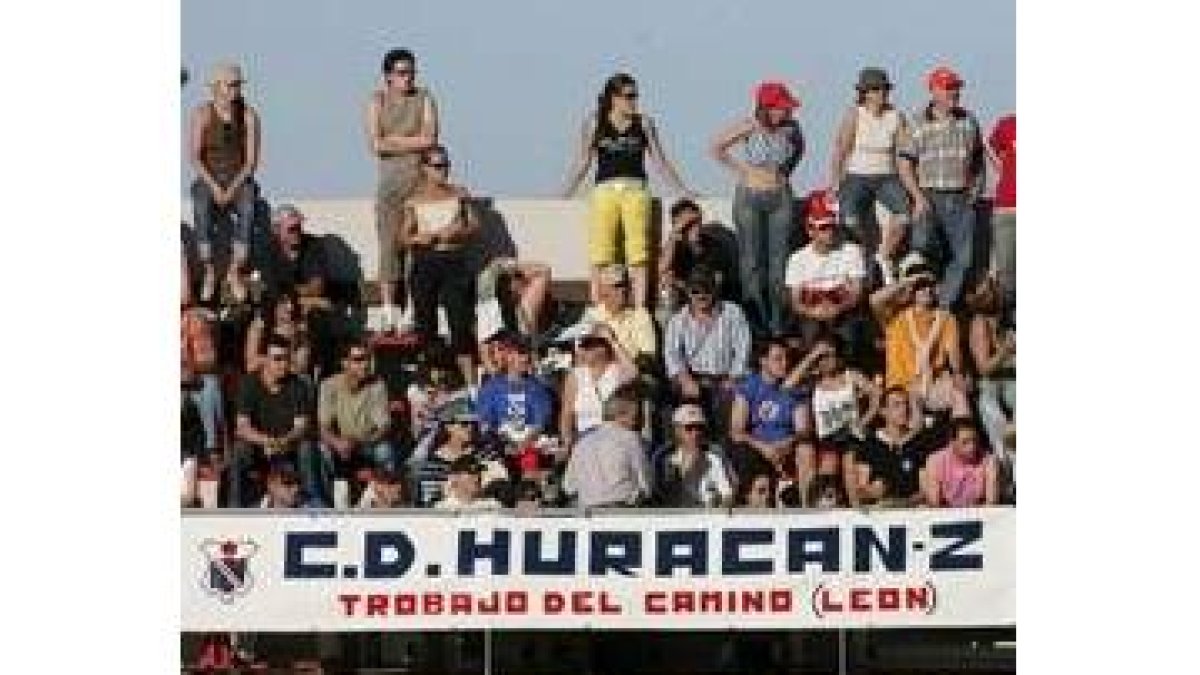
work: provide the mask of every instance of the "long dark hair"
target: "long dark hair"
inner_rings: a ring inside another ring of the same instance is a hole
[[[598,144],[601,126],[607,118],[612,108],[612,100],[621,88],[629,86],[636,86],[636,80],[629,74],[621,72],[615,74],[608,78],[597,100],[596,122],[592,142],[593,148]]]
[[[241,137],[245,131],[245,113],[246,105],[242,95],[239,95],[231,101],[231,126],[235,137]]]

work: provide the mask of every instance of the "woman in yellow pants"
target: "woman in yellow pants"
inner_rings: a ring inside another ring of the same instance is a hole
[[[598,302],[599,268],[622,261],[631,270],[634,305],[646,308],[648,300],[648,266],[651,244],[649,240],[651,204],[645,161],[647,154],[655,161],[661,172],[681,194],[695,196],[684,185],[676,169],[663,152],[655,125],[650,117],[638,112],[636,80],[628,74],[618,73],[608,79],[598,99],[598,110],[583,123],[579,153],[564,192],[564,198],[572,198],[595,160],[596,165],[595,184],[591,198],[591,226],[589,234],[589,261],[592,268],[590,290],[591,303]],[[618,252],[618,241],[624,244]]]

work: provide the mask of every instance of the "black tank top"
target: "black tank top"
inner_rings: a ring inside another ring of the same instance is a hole
[[[645,180],[647,176],[644,164],[644,156],[649,143],[642,124],[641,115],[634,115],[629,125],[623,132],[619,132],[607,118],[598,120],[598,125],[594,143],[597,155],[596,184],[614,178],[635,178]]]

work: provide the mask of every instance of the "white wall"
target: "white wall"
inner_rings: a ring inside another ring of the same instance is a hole
[[[580,280],[587,278],[587,248],[588,206],[586,199],[570,200],[526,199],[496,199],[490,206],[499,217],[485,217],[483,237],[488,244],[495,245],[508,236],[521,258],[549,262],[552,266],[555,279]],[[307,230],[315,234],[332,234],[342,238],[359,257],[359,265],[367,279],[374,279],[378,269],[378,248],[372,200],[299,200],[291,201],[305,214]],[[730,199],[701,200],[706,222],[719,222],[730,227]],[[185,221],[191,222],[191,204],[185,200],[182,206]],[[667,218],[668,201],[662,208],[662,218]],[[273,204],[289,203],[288,199],[274,199]],[[666,229],[660,224],[660,236],[665,238]]]

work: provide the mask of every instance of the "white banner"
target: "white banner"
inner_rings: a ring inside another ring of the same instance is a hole
[[[1008,508],[871,511],[707,512],[623,511],[604,514],[524,517],[508,514],[450,514],[431,511],[373,512],[185,512],[182,525],[182,610],[184,631],[345,631],[491,629],[726,629],[801,629],[926,626],[998,626],[1015,624],[1015,510]]]

